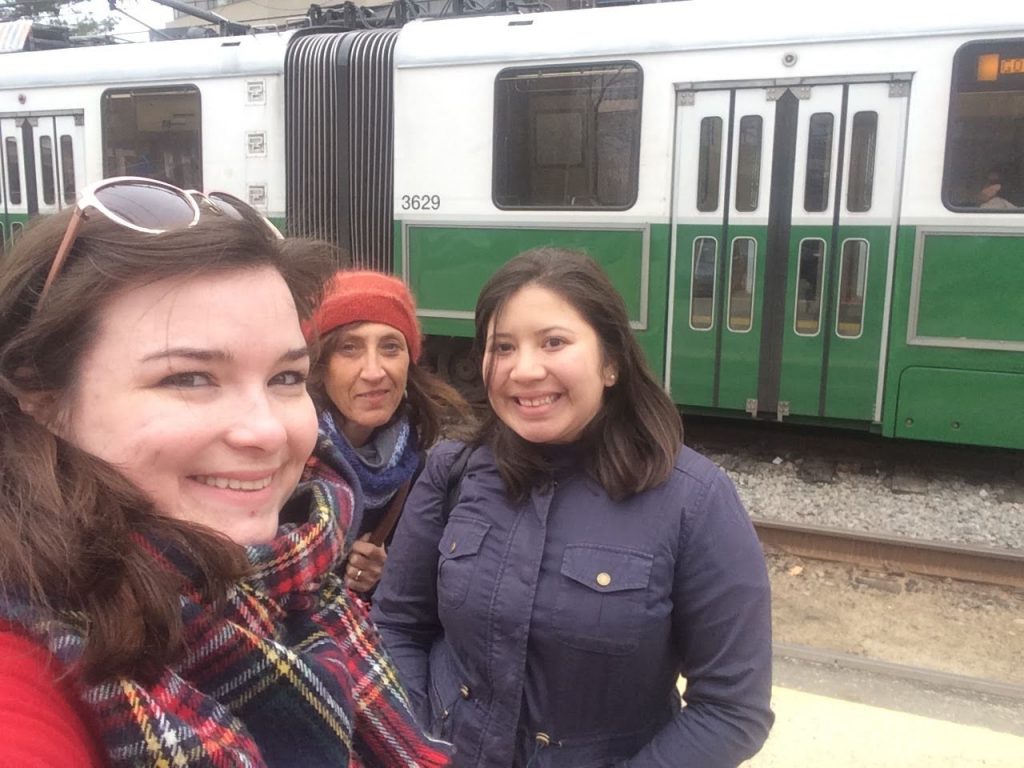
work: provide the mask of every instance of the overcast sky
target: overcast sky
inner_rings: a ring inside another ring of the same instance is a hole
[[[114,33],[119,37],[134,41],[143,41],[148,40],[148,31],[145,26],[133,21],[123,14],[110,11],[106,0],[91,0],[81,4],[81,8],[90,12],[99,19],[109,15],[119,21]],[[173,10],[150,0],[118,0],[118,5],[132,16],[156,28],[161,28],[173,18]]]

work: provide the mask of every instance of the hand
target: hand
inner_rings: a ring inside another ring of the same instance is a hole
[[[369,542],[370,535],[369,531],[354,542],[345,567],[345,583],[348,588],[360,593],[364,593],[373,589],[380,580],[387,555],[385,548],[381,546],[377,546]]]
[[[989,201],[998,195],[1001,190],[1001,183],[992,183],[987,185],[980,191],[979,196],[980,203],[983,204]]]

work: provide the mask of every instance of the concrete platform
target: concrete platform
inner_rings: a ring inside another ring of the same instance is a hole
[[[766,746],[755,758],[743,764],[744,768],[977,768],[1024,768],[1024,702],[983,696],[962,691],[928,687],[918,683],[863,672],[776,658],[773,704],[777,719]]]

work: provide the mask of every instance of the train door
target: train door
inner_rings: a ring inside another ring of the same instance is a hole
[[[37,203],[38,213],[52,213],[76,202],[77,180],[82,178],[84,173],[84,159],[81,152],[82,140],[81,135],[83,122],[80,115],[70,114],[52,114],[38,118],[35,127],[35,164]]]
[[[3,241],[8,244],[18,236],[28,216],[28,203],[24,173],[25,162],[24,155],[24,133],[22,127],[22,121],[11,117],[1,117],[0,122],[0,177],[0,196],[2,204]]]
[[[34,215],[52,213],[75,202],[77,183],[84,175],[83,136],[83,117],[81,112],[40,113],[0,117],[0,210],[5,239],[12,240],[17,237],[27,220]]]
[[[888,76],[884,82],[826,82],[796,86],[756,83],[706,87],[691,84],[677,88],[674,183],[672,317],[668,346],[668,382],[675,401],[691,407],[736,410],[779,416],[793,415],[870,421],[879,419],[879,373],[888,312],[887,283],[896,226],[909,82]]]

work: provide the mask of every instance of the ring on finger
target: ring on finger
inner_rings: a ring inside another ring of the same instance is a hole
[[[356,574],[354,578],[355,582],[360,580],[363,573],[363,569],[358,569]]]

